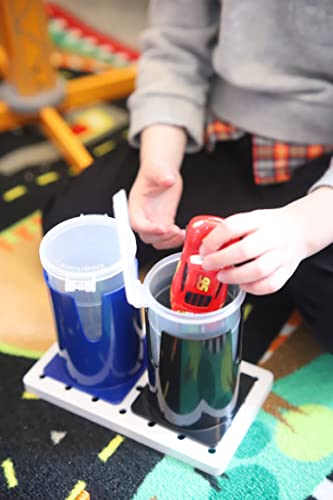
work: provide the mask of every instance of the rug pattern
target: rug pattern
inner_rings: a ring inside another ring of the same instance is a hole
[[[21,379],[33,362],[37,353],[21,352],[7,346],[0,346],[0,375],[2,382],[0,389],[0,401],[6,402],[1,411],[0,444],[0,498],[31,499],[41,500],[49,497],[70,500],[79,489],[86,489],[95,500],[122,499],[144,500],[216,499],[230,500],[239,499],[303,500],[310,497],[330,500],[333,484],[331,480],[333,468],[333,439],[331,429],[333,414],[333,383],[331,375],[333,368],[333,356],[323,353],[304,366],[275,382],[272,393],[278,405],[286,407],[275,417],[271,405],[260,411],[225,473],[216,479],[172,458],[168,457],[45,402],[24,391]]]
[[[6,345],[0,346],[0,466],[0,498],[74,500],[79,492],[85,489],[90,492],[92,500],[127,499],[146,500],[221,499],[276,500],[333,499],[333,442],[331,428],[333,417],[333,358],[309,342],[310,355],[305,352],[308,337],[302,329],[297,329],[301,320],[296,316],[291,319],[267,353],[263,363],[275,373],[276,379],[271,396],[259,414],[226,471],[221,477],[214,478],[174,459],[161,454],[40,400],[25,392],[22,383],[23,376],[40,353],[28,352]],[[30,126],[0,135],[0,249],[10,252],[18,245],[23,245],[40,227],[40,209],[72,173],[53,147],[47,143],[36,127]],[[103,68],[91,62],[117,66],[132,64],[138,57],[137,52],[83,24],[70,13],[52,4],[48,4],[50,34],[58,49],[58,60],[67,79],[88,71]],[[66,115],[67,121],[95,157],[110,153],[126,133],[128,119],[123,103],[94,106]],[[98,130],[91,126],[97,118],[102,125]],[[75,71],[71,65],[73,54],[77,54]],[[33,160],[37,154],[41,161],[36,165]],[[254,314],[250,304],[246,314]]]

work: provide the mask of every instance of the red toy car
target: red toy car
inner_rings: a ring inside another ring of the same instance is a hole
[[[216,276],[216,271],[207,271],[202,268],[201,264],[202,260],[199,251],[202,241],[216,225],[220,224],[223,219],[215,216],[206,216],[193,217],[186,228],[186,236],[181,257],[171,284],[170,293],[170,299],[171,309],[180,312],[188,312],[201,313],[210,312],[220,308],[224,305],[227,295],[228,285],[220,282]]]

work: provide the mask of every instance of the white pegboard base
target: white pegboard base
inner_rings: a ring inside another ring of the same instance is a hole
[[[91,395],[74,388],[66,391],[64,384],[49,377],[43,377],[44,368],[58,352],[58,347],[54,344],[41,359],[34,364],[23,380],[26,390],[51,403],[103,426],[163,453],[174,457],[212,475],[219,475],[223,473],[244,437],[271,389],[273,381],[272,373],[262,368],[243,361],[241,365],[241,372],[257,379],[242,405],[239,409],[231,425],[216,447],[212,449],[187,437],[179,439],[179,434],[160,425],[156,424],[152,426],[146,419],[135,414],[131,410],[131,405],[138,396],[138,387],[147,385],[147,373],[143,374],[135,386],[120,404],[113,404],[100,400],[94,401]]]

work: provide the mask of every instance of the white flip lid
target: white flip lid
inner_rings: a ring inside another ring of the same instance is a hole
[[[125,190],[123,188],[113,196],[113,206],[114,216],[117,222],[117,227],[119,239],[119,245],[122,258],[122,265],[125,288],[126,296],[129,303],[135,307],[139,308],[148,306],[148,295],[146,291],[146,287],[139,281],[137,274],[137,269],[135,261],[129,250],[130,250],[129,238],[131,234],[134,236],[130,226],[127,198]]]

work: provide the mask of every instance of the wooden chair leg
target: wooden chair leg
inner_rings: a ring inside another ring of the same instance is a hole
[[[86,76],[71,80],[67,83],[66,92],[66,97],[61,105],[61,109],[65,110],[70,108],[98,102],[108,100],[120,98],[128,96],[134,89],[136,75],[136,71],[135,67],[126,67],[128,68],[114,69],[96,75]]]
[[[0,46],[0,75],[4,78],[7,72],[7,62],[8,64],[6,52],[2,46]]]
[[[73,168],[74,173],[78,173],[89,166],[93,162],[93,158],[82,143],[79,140],[62,117],[55,108],[48,107],[50,108],[43,108],[39,114],[39,119],[42,129],[49,139],[58,147],[65,157],[69,164]]]

